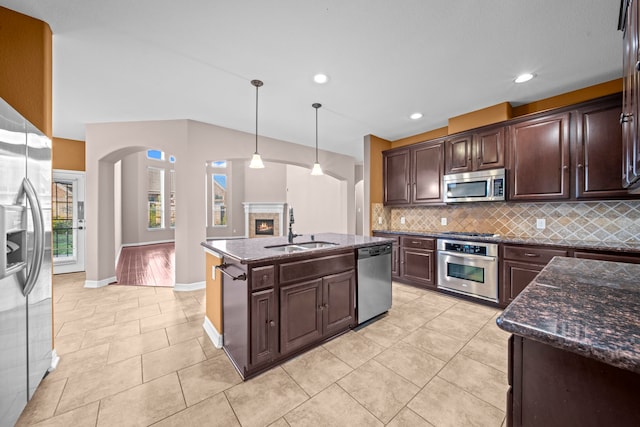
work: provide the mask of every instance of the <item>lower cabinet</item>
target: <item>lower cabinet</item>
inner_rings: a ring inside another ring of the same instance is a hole
[[[400,238],[398,235],[378,232],[373,232],[373,236],[377,237],[381,237],[394,239],[392,246],[392,264],[391,273],[393,278],[399,277],[400,273],[400,265],[399,250]]]
[[[434,289],[437,287],[436,276],[436,262],[435,239],[431,238],[421,238],[409,236],[402,236],[401,240],[400,255],[400,274],[399,278],[412,284]]]
[[[256,365],[273,360],[277,355],[277,339],[278,335],[277,312],[275,293],[274,288],[252,293],[251,298],[251,364]]]

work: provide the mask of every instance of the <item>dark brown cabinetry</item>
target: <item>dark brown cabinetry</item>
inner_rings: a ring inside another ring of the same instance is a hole
[[[253,292],[251,296],[251,364],[256,365],[270,361],[276,357],[277,353],[277,339],[278,335],[277,312],[276,301],[274,289],[268,289],[263,291]]]
[[[414,145],[409,148],[403,148],[390,150],[383,152],[384,205],[416,205],[438,203],[442,203],[442,179],[444,167],[444,156],[443,141],[438,140]]]
[[[608,252],[592,252],[580,250],[576,250],[574,253],[575,258],[591,259],[607,261],[640,264],[640,254],[624,254]]]
[[[445,174],[475,171],[489,169],[504,167],[504,126],[483,129],[472,133],[465,133],[449,139],[445,140]]]
[[[399,250],[400,238],[398,235],[378,232],[374,232],[373,236],[377,237],[381,237],[393,239],[392,248],[392,260],[391,271],[392,277],[396,278],[400,275],[399,264],[400,266],[399,254]]]
[[[409,282],[413,284],[435,289],[436,287],[436,262],[435,239],[431,238],[424,238],[408,236],[402,236],[400,250],[400,279]]]
[[[568,199],[570,195],[570,113],[562,113],[535,117],[509,126],[509,199],[514,200],[551,200]]]
[[[605,363],[519,336],[511,336],[509,341],[508,362],[508,380],[510,388],[507,393],[507,427],[530,426],[640,426],[640,408],[637,401],[637,393],[640,388],[640,374],[618,368]]]
[[[559,248],[555,249],[530,246],[502,245],[502,279],[499,299],[501,305],[506,306],[530,283],[554,256],[568,256],[568,250]]]
[[[640,69],[639,20],[638,16],[639,12],[638,1],[624,0],[621,4],[621,9],[619,26],[623,33],[623,90],[622,113],[619,118],[622,126],[622,139],[623,143],[622,154],[622,187],[637,190],[640,185],[640,145],[638,141],[638,122],[640,118],[639,111]]]

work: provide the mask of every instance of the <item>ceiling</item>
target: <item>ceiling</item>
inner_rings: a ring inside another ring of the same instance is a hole
[[[86,123],[178,119],[190,119],[255,133],[255,87],[249,83],[253,78],[265,81],[259,92],[259,134],[299,144],[315,145],[315,101],[324,105],[319,110],[319,148],[363,159],[363,136],[371,133],[391,141],[447,125],[448,118],[506,101],[517,105],[622,77],[622,36],[617,27],[620,0],[485,0],[481,1],[421,0],[256,0],[234,1],[206,0],[0,0],[0,5],[47,22],[53,31],[53,132],[56,137],[84,140]],[[513,79],[522,72],[535,72],[536,78],[525,84],[514,84]],[[324,86],[312,82],[314,73],[328,73],[330,80]],[[414,112],[423,112],[423,119],[413,121],[407,117]]]

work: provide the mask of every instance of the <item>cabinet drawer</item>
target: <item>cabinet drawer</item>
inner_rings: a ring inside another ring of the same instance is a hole
[[[378,232],[374,232],[373,235],[375,237],[380,237],[389,238],[394,240],[393,244],[397,246],[399,245],[400,241],[400,237],[396,235],[392,234],[382,233]]]
[[[532,247],[510,246],[504,245],[504,254],[503,258],[513,260],[530,262],[531,263],[547,264],[554,256],[561,256],[565,257],[568,256],[568,251],[559,249],[548,249]]]
[[[355,252],[347,253],[286,263],[281,264],[279,268],[279,281],[280,285],[320,277],[345,271],[355,269]]]
[[[275,286],[274,285],[274,281],[275,269],[273,265],[267,265],[269,266],[256,267],[251,269],[251,289],[256,290]]]
[[[420,238],[407,236],[403,236],[401,240],[401,246],[407,248],[422,249],[426,249],[431,250],[435,249],[435,239],[431,238]]]

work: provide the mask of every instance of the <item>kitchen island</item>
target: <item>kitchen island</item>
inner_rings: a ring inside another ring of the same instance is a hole
[[[595,260],[555,257],[509,306],[497,320],[498,327],[512,334],[509,343],[509,389],[507,397],[507,426],[533,425],[640,426],[640,289],[640,265]]]
[[[221,273],[221,309],[223,337],[222,344],[225,351],[242,377],[247,379],[356,326],[356,298],[357,268],[356,251],[361,248],[390,244],[392,240],[383,238],[329,233],[297,236],[292,244],[284,237],[218,240],[209,240],[201,244],[208,252],[217,256],[220,264],[215,269]]]

